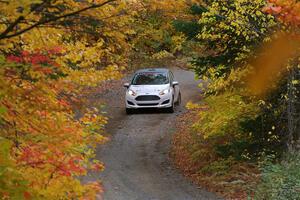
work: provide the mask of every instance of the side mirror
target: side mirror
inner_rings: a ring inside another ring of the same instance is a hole
[[[129,88],[130,84],[128,83],[124,83],[124,85],[122,85],[126,88]]]
[[[176,81],[173,81],[172,84],[172,86],[175,86],[180,84]]]

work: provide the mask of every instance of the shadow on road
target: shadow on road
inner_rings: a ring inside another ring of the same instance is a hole
[[[167,109],[163,109],[149,108],[141,108],[143,109],[139,108],[141,109],[132,110],[132,114],[129,115],[138,114],[175,114],[173,113],[168,113]]]

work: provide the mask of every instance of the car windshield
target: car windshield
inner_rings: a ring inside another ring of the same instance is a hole
[[[132,81],[132,85],[157,85],[168,84],[169,82],[168,76],[166,72],[140,72],[135,75]]]

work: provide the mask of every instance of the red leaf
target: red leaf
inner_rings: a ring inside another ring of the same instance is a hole
[[[29,192],[25,191],[23,194],[24,198],[27,199],[31,199],[31,194]]]
[[[276,7],[271,7],[271,11],[272,10],[274,14],[278,14],[282,11],[282,7],[278,6]]]

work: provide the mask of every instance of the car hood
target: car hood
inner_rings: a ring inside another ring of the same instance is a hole
[[[163,90],[167,89],[171,86],[169,84],[165,84],[163,85],[131,85],[130,88],[132,90],[139,94],[154,94],[158,93]]]

